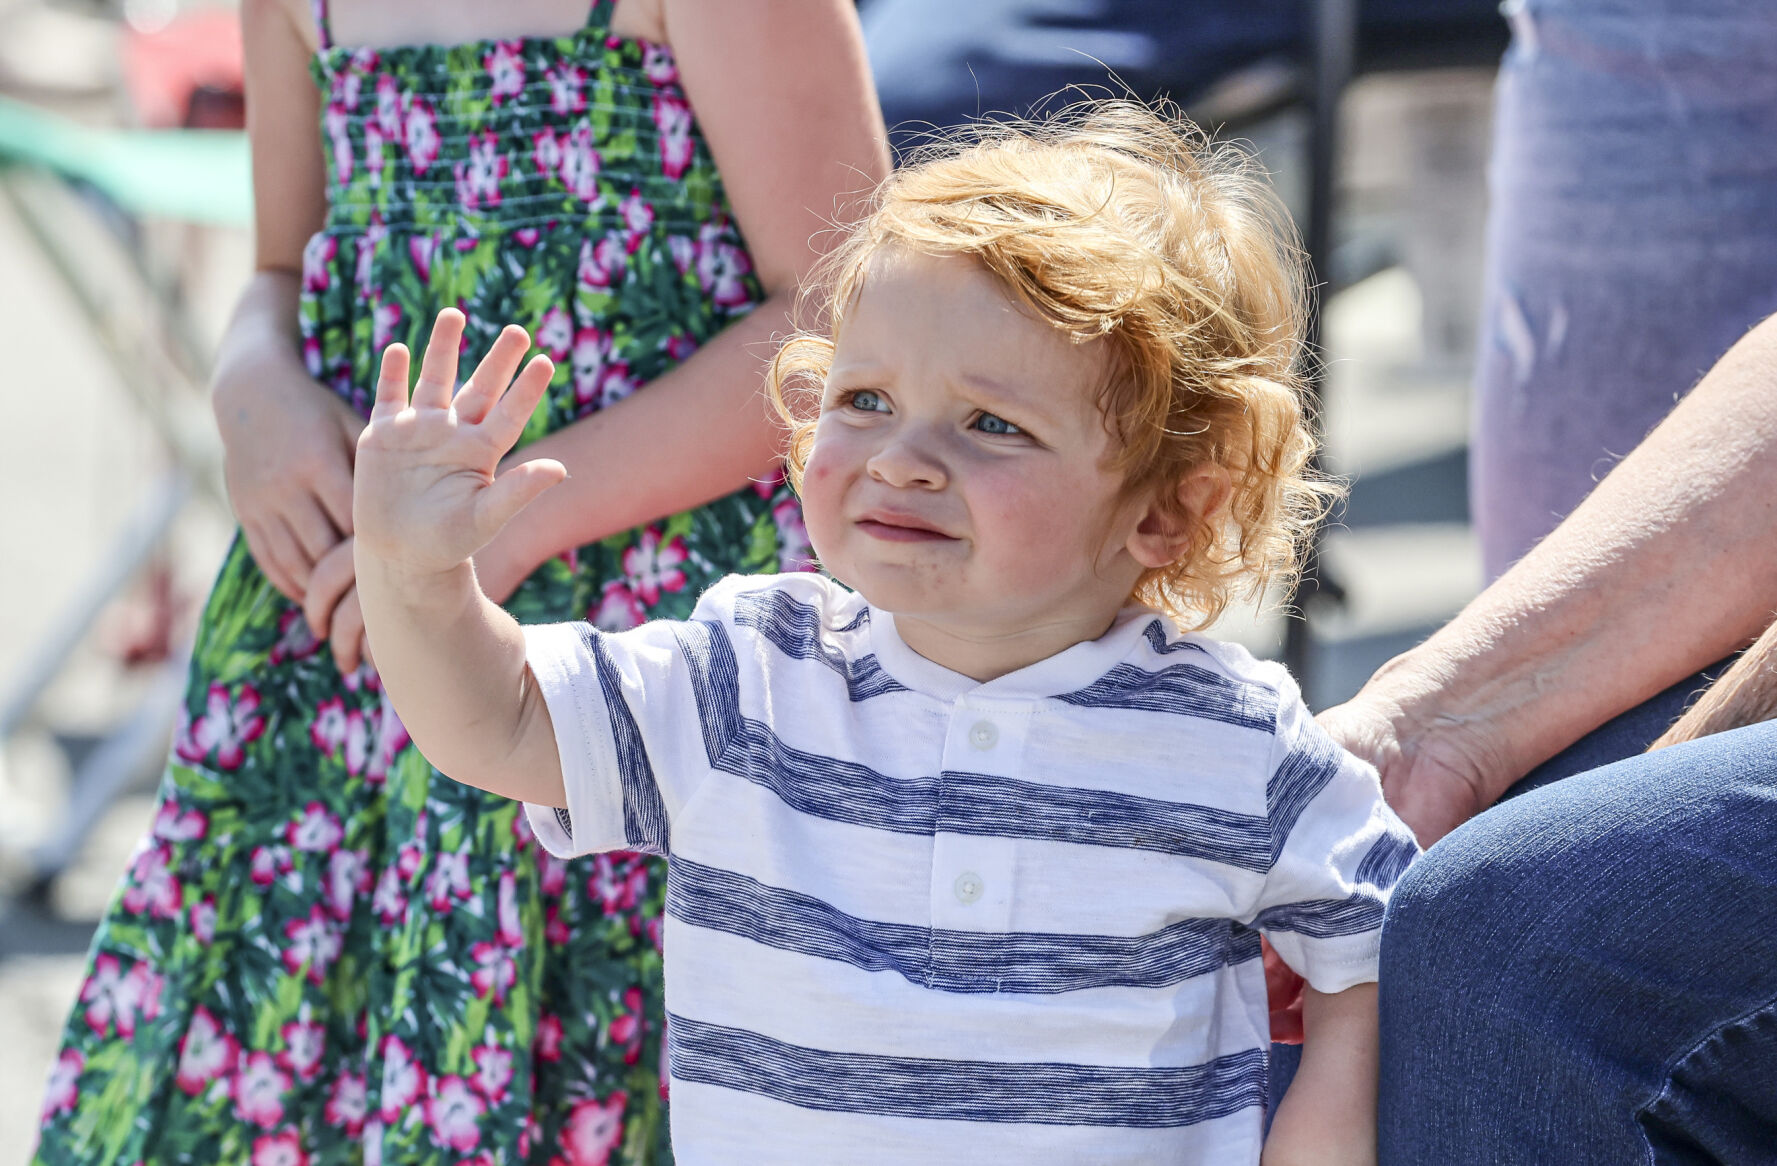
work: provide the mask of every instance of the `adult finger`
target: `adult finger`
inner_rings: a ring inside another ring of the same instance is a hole
[[[334,611],[329,641],[336,665],[342,676],[356,671],[362,659],[361,645],[364,635],[364,626],[355,585],[346,594]]]
[[[446,308],[438,314],[427,344],[419,375],[411,399],[411,406],[416,409],[446,409],[450,407],[455,387],[460,346],[466,319],[458,309]]]
[[[538,403],[547,390],[554,373],[554,365],[547,356],[538,355],[529,362],[512,385],[489,412],[486,422],[488,437],[502,452],[511,448],[523,431]]]
[[[313,563],[307,558],[294,534],[280,516],[274,516],[261,524],[261,531],[270,560],[284,573],[298,594],[306,593]]]
[[[408,384],[411,356],[405,345],[393,342],[383,350],[372,413],[373,418],[391,416],[405,409],[408,404]]]
[[[469,381],[454,399],[454,406],[460,420],[473,424],[479,423],[510,383],[525,353],[530,349],[529,334],[519,325],[508,325],[472,374]]]
[[[277,591],[294,602],[301,603],[304,591],[296,586],[290,575],[274,557],[262,527],[255,525],[242,525],[242,532],[247,541],[250,553],[256,566]]]
[[[336,610],[342,599],[353,587],[355,579],[352,539],[343,540],[317,563],[311,575],[303,604],[304,617],[312,633],[318,638],[328,638],[332,622],[336,617]]]
[[[561,462],[550,459],[539,459],[517,465],[499,474],[491,484],[476,496],[476,529],[489,540],[515,515],[543,492],[565,480],[568,474]]]
[[[352,465],[349,453],[345,457],[331,458],[315,473],[311,485],[324,512],[339,536],[349,536],[353,530],[351,512],[352,482]]]
[[[342,536],[322,507],[312,497],[298,496],[287,501],[282,516],[309,563],[317,563],[338,545]]]

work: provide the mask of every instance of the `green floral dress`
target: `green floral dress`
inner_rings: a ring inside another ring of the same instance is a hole
[[[102,927],[45,1096],[39,1164],[217,1163],[288,1166],[346,1163],[528,1163],[557,1166],[670,1161],[660,1057],[662,1042],[660,927],[665,875],[658,859],[622,853],[562,863],[540,852],[517,805],[444,779],[415,750],[369,669],[341,676],[296,609],[268,584],[237,537],[203,613],[184,710],[151,832],[139,846]],[[666,47],[610,36],[603,0],[574,36],[370,52],[327,45],[316,56],[331,212],[306,253],[300,327],[312,373],[366,410],[379,351],[393,339],[421,350],[435,311],[456,304],[469,318],[465,357],[479,358],[506,322],[524,323],[559,367],[526,438],[564,427],[648,384],[756,303],[761,292]],[[699,590],[724,574],[805,566],[808,543],[794,496],[778,481],[564,554],[534,573],[508,605],[526,623],[584,618],[618,629],[655,616],[687,618]]]

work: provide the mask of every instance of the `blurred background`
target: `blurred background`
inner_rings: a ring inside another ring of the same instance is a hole
[[[191,625],[231,532],[205,390],[208,356],[250,264],[250,194],[241,119],[238,30],[232,5],[155,0],[0,0],[0,348],[10,364],[0,397],[0,726],[0,1161],[23,1161],[32,1144],[45,1072],[81,976],[85,946],[148,816],[179,697]],[[1377,665],[1431,631],[1479,589],[1482,568],[1467,521],[1466,462],[1492,78],[1507,32],[1494,0],[862,0],[859,6],[887,115],[899,139],[983,112],[1020,109],[1070,84],[1170,95],[1202,122],[1253,148],[1304,227],[1322,282],[1326,464],[1353,481],[1350,503],[1324,540],[1323,585],[1304,596],[1305,624],[1276,611],[1239,613],[1217,632],[1297,665],[1316,709],[1347,697]]]

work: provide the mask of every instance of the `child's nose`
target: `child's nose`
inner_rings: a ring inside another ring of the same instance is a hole
[[[872,477],[888,485],[904,488],[942,489],[947,483],[948,475],[930,436],[916,429],[901,431],[874,454],[867,463],[867,468]]]

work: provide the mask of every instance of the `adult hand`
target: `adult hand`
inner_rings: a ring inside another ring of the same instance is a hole
[[[355,584],[354,539],[349,536],[342,540],[315,565],[303,604],[304,617],[314,635],[328,641],[337,667],[342,675],[355,671],[361,663],[369,661],[370,656]]]
[[[1387,802],[1413,831],[1423,847],[1428,847],[1491,804],[1489,774],[1498,771],[1484,743],[1456,717],[1444,717],[1431,724],[1420,723],[1403,705],[1365,691],[1346,703],[1324,711],[1316,719],[1338,745],[1376,766]]]
[[[343,400],[289,362],[261,363],[216,383],[213,406],[223,442],[225,478],[230,500],[256,563],[272,584],[289,599],[303,603],[315,565],[352,531],[351,505],[353,453],[364,422]]]

